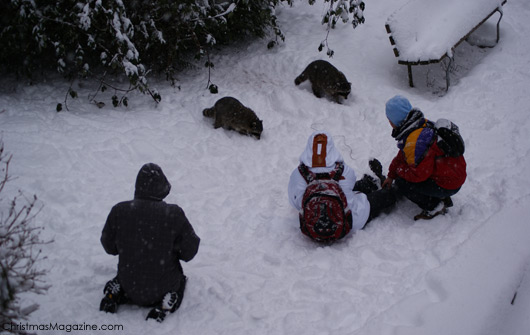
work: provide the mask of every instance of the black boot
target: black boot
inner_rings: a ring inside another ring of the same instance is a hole
[[[146,320],[153,319],[160,323],[163,322],[167,314],[171,313],[158,307],[155,307],[149,312],[146,318]]]
[[[452,201],[450,197],[449,197],[442,199],[436,207],[431,210],[425,210],[425,209],[414,217],[415,221],[420,219],[425,220],[429,220],[439,215],[445,215],[448,211],[448,207],[452,207],[453,205]]]
[[[113,296],[109,294],[104,297],[101,301],[100,306],[100,311],[103,311],[109,313],[116,313],[117,311],[118,304],[117,303],[113,298]]]
[[[187,280],[187,276],[183,276],[181,280],[179,289],[175,292],[168,292],[164,297],[162,301],[158,306],[153,308],[147,315],[146,320],[150,319],[154,319],[158,322],[162,322],[168,314],[175,312],[180,306],[182,302],[185,288]]]
[[[447,197],[443,199],[442,200],[446,208],[452,207],[453,206],[453,202],[451,198],[452,197]]]
[[[177,292],[170,292],[165,295],[163,300],[159,306],[153,308],[147,315],[146,320],[150,319],[154,319],[158,322],[162,322],[167,315],[175,311],[177,302],[179,300]]]
[[[109,313],[116,313],[122,294],[121,286],[116,277],[114,279],[108,282],[107,283],[104,288],[104,293],[105,295],[100,304],[100,310]]]

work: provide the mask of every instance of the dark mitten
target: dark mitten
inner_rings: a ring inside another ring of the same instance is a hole
[[[357,191],[366,194],[368,194],[378,189],[378,186],[376,181],[372,176],[368,175],[365,174],[362,179],[357,181],[354,186],[353,191]]]
[[[387,178],[383,175],[382,170],[382,165],[379,160],[378,160],[374,158],[369,161],[369,166],[371,170],[381,181],[382,184],[385,180]]]

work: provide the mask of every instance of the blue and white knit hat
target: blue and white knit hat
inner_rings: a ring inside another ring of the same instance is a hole
[[[402,96],[397,95],[387,101],[386,106],[386,115],[389,120],[396,126],[400,126],[405,119],[412,108],[412,106],[409,101],[409,100]]]

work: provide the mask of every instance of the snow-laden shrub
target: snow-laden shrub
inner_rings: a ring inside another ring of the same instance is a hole
[[[0,269],[0,333],[24,333],[20,328],[12,325],[16,325],[22,320],[26,319],[28,315],[39,307],[35,304],[23,307],[19,299],[21,293],[30,292],[40,294],[45,292],[48,287],[40,280],[45,272],[37,268],[36,263],[41,259],[39,247],[45,243],[40,238],[41,227],[34,226],[33,222],[38,212],[36,195],[29,199],[20,194],[7,202],[2,193],[6,184],[10,180],[9,173],[9,165],[11,158],[4,153],[4,144],[0,140]]]
[[[327,3],[329,3],[329,7],[322,19],[322,24],[327,25],[328,36],[331,29],[334,29],[338,21],[342,21],[344,23],[351,22],[354,29],[359,25],[365,22],[364,14],[365,4],[362,0],[323,0]],[[327,55],[332,58],[334,51],[328,47],[327,38],[320,43],[318,50],[322,51],[325,45],[327,51]],[[314,4],[315,0],[308,0],[310,4]]]
[[[213,45],[230,43],[250,36],[259,37],[269,35],[275,38],[267,45],[271,47],[285,38],[277,23],[275,8],[283,2],[292,5],[294,0],[130,0],[69,0],[53,1],[8,0],[0,2],[0,65],[5,70],[32,77],[37,71],[55,70],[68,78],[96,77],[103,82],[106,75],[124,75],[129,79],[130,87],[121,91],[126,92],[137,89],[152,96],[158,102],[161,97],[149,88],[147,78],[150,72],[162,73],[173,82],[175,73],[192,59],[207,58],[205,67],[212,67],[208,52]],[[322,22],[333,28],[339,19],[346,23],[351,16],[354,27],[363,22],[364,3],[360,0],[323,0],[331,5]],[[112,97],[115,106],[125,101]],[[316,0],[307,0],[312,5]],[[70,92],[71,97],[75,97],[75,92]]]

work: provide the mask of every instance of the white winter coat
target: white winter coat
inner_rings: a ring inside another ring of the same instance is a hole
[[[334,168],[336,162],[344,162],[343,157],[334,145],[332,137],[325,131],[314,132],[309,138],[306,147],[300,158],[300,162],[305,164],[309,169],[315,173],[331,172]],[[365,194],[353,191],[356,180],[356,176],[354,170],[344,163],[344,171],[341,179],[339,183],[347,199],[347,204],[352,213],[352,231],[358,230],[364,227],[368,218],[370,210],[370,205]],[[292,173],[289,181],[288,190],[289,201],[293,207],[300,211],[302,206],[302,198],[306,188],[307,184],[297,167]],[[313,167],[313,155],[314,137],[319,134],[326,134],[327,140],[325,162],[326,167]]]

